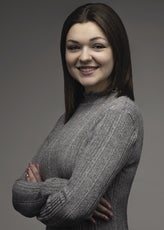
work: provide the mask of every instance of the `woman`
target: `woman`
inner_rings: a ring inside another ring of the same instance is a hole
[[[13,204],[16,210],[28,217],[36,217],[47,226],[46,230],[67,229],[95,229],[128,230],[127,217],[127,203],[131,187],[140,158],[142,148],[143,136],[143,126],[142,117],[134,101],[130,53],[127,35],[124,27],[118,15],[107,5],[100,3],[91,3],[79,7],[68,16],[63,26],[61,37],[61,54],[64,73],[65,95],[65,112],[61,116],[36,155],[21,178],[16,181],[13,186]]]

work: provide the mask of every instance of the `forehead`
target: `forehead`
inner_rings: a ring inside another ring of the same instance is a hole
[[[101,37],[107,40],[107,39],[101,28],[95,23],[93,22],[87,22],[83,23],[77,23],[72,26],[68,32],[66,39],[69,40],[69,39],[76,40],[87,39],[87,40],[91,39],[95,37]]]

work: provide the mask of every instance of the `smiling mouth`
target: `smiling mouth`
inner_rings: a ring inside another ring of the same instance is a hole
[[[84,75],[90,75],[94,73],[95,71],[96,69],[97,71],[98,66],[81,66],[76,68]]]

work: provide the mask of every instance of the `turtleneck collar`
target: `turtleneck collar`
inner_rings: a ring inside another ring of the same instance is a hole
[[[96,103],[106,99],[107,98],[112,97],[112,98],[116,96],[117,94],[117,92],[116,91],[112,91],[111,93],[107,95],[101,92],[87,92],[89,93],[85,92],[84,91],[83,96],[82,103],[88,104],[86,103],[94,103],[94,102]]]

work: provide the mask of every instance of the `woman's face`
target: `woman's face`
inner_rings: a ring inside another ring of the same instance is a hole
[[[84,23],[78,23],[73,25],[68,32],[66,39],[66,62],[68,70],[71,76],[79,82],[84,87],[86,92],[100,92],[107,88],[107,79],[110,75],[112,71],[114,65],[113,54],[112,49],[105,35],[101,29],[96,23],[92,22],[86,22]]]

